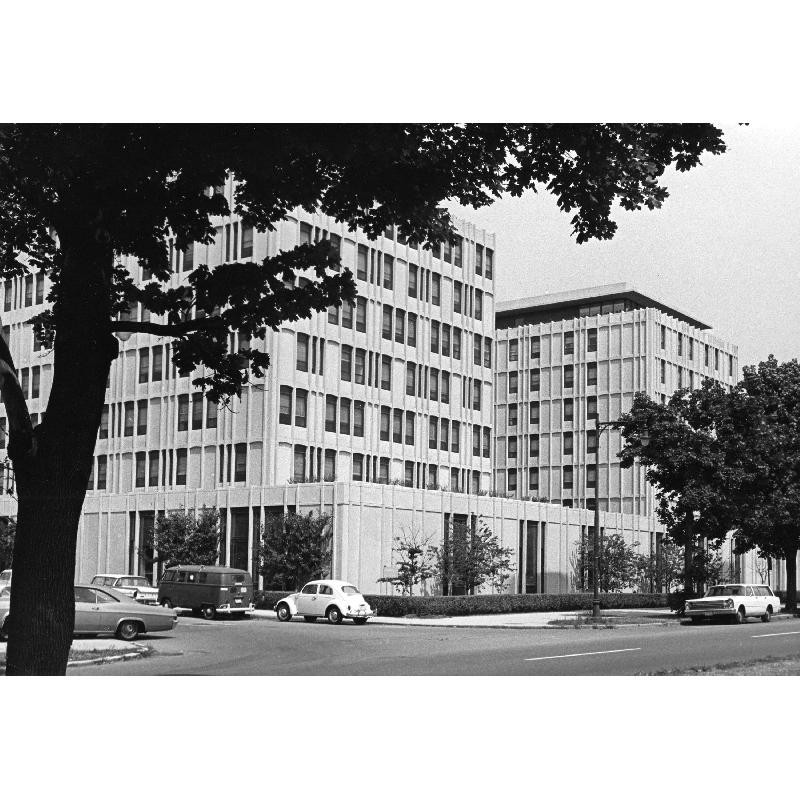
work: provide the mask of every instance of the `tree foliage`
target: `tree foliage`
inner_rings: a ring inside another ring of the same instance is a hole
[[[640,564],[637,543],[629,545],[620,534],[613,533],[600,537],[600,546],[598,560],[598,586],[600,592],[618,592],[636,586],[640,578]],[[592,537],[591,532],[581,541],[576,543],[571,554],[572,578],[573,587],[580,591],[586,591],[592,588],[593,554],[591,548]]]
[[[482,518],[478,518],[474,527],[467,522],[451,520],[447,535],[441,545],[434,550],[436,571],[443,593],[453,594],[454,590],[472,594],[487,582],[495,590],[503,588],[514,567],[511,558],[513,554],[512,548],[503,547],[500,541]]]
[[[729,392],[709,379],[698,389],[678,391],[664,407],[641,394],[636,397],[631,411],[620,418],[619,425],[626,442],[621,454],[623,466],[630,466],[636,456],[647,466],[647,478],[655,487],[659,502],[659,514],[671,536],[679,543],[695,547],[702,537],[712,545],[719,545],[730,531],[735,532],[735,549],[738,554],[755,548],[760,556],[785,559],[787,572],[787,609],[796,609],[796,562],[800,539],[800,366],[796,359],[781,364],[772,356],[757,366],[743,368],[743,379]],[[691,582],[693,569],[689,558],[683,575]],[[644,430],[651,436],[647,445],[641,443]]]
[[[181,251],[195,243],[208,243],[231,211],[261,232],[272,228],[298,207],[322,213],[377,238],[389,224],[410,240],[432,246],[452,235],[451,221],[441,204],[449,200],[479,209],[502,195],[544,188],[570,216],[576,241],[611,238],[617,227],[610,214],[616,203],[629,210],[659,208],[668,193],[661,180],[668,166],[683,170],[699,165],[702,154],[724,152],[721,130],[706,124],[676,125],[608,124],[586,125],[454,124],[266,125],[0,125],[0,279],[43,270],[52,281],[48,310],[38,317],[36,331],[54,347],[54,368],[46,412],[34,430],[7,342],[0,338],[0,390],[9,422],[8,454],[14,463],[19,503],[12,613],[21,622],[8,647],[7,674],[65,672],[74,618],[73,578],[78,527],[111,364],[120,349],[113,334],[147,333],[172,338],[172,360],[181,371],[198,369],[192,381],[216,401],[239,394],[243,385],[269,367],[268,355],[257,345],[238,353],[229,352],[229,328],[257,340],[264,331],[354,298],[355,285],[349,269],[341,270],[339,254],[325,241],[270,255],[260,263],[236,261],[213,267],[200,263],[185,274],[171,274],[168,239]],[[139,303],[152,319],[132,319],[126,310]],[[140,283],[122,261],[127,257],[134,270],[145,269],[151,277]],[[233,175],[232,195],[213,191]]]
[[[309,513],[305,515],[290,513],[268,517],[263,523],[260,534],[259,571],[264,577],[264,588],[299,591],[307,581],[325,577],[330,567],[332,539],[331,515]]]
[[[436,555],[435,548],[430,544],[432,536],[427,536],[417,528],[413,527],[403,530],[402,535],[395,537],[392,548],[393,558],[393,565],[396,569],[396,575],[380,577],[377,582],[384,582],[400,589],[403,595],[413,596],[415,586],[422,585],[436,574]]]
[[[216,508],[203,506],[200,510],[181,508],[156,517],[152,532],[144,536],[138,553],[151,563],[160,563],[166,568],[181,564],[204,565],[215,565],[219,556],[221,536],[220,515]]]

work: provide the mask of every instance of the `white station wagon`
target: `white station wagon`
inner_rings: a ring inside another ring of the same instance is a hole
[[[295,615],[301,615],[308,621],[314,621],[320,617],[326,617],[330,623],[340,624],[344,618],[350,618],[357,624],[365,624],[368,618],[376,614],[355,586],[347,582],[336,580],[320,580],[307,583],[300,592],[289,595],[276,603],[274,608],[280,621],[287,622]]]
[[[764,622],[769,622],[772,614],[780,611],[780,600],[768,586],[759,584],[724,584],[709,588],[704,597],[686,601],[685,614],[694,624],[716,617],[728,617],[736,623],[743,623],[747,617],[754,616],[759,617]]]

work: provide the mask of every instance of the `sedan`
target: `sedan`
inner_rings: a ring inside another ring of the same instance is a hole
[[[98,588],[94,586],[79,585],[74,587],[75,599],[75,618],[74,633],[91,635],[112,634],[123,640],[130,641],[136,639],[140,634],[171,630],[177,625],[177,614],[174,610],[157,607],[144,606],[116,590],[108,587]],[[6,638],[9,628],[9,620],[10,590],[6,587],[0,595],[0,637]]]
[[[319,617],[326,617],[330,623],[340,624],[344,618],[350,618],[357,624],[365,624],[368,618],[376,614],[355,586],[347,582],[336,580],[322,580],[307,583],[300,592],[288,596],[280,600],[274,608],[280,621],[289,621],[294,614],[302,615],[306,621],[314,621]]]

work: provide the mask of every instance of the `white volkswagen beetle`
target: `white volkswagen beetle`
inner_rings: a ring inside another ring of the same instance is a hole
[[[352,583],[336,580],[320,580],[307,583],[301,591],[290,595],[277,602],[274,607],[280,621],[287,622],[295,615],[303,616],[306,621],[314,621],[320,617],[326,617],[330,623],[339,624],[345,618],[350,618],[357,624],[365,624],[368,618],[375,615],[375,613],[358,589]]]

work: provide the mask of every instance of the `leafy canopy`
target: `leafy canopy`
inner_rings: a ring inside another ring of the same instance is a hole
[[[94,279],[92,259],[68,259],[68,254],[89,242],[106,247],[110,255],[131,256],[154,277],[139,287],[121,266],[106,271],[108,331],[143,331],[174,337],[173,360],[183,370],[204,366],[208,374],[194,380],[216,400],[239,393],[250,368],[257,377],[268,367],[268,356],[252,348],[241,357],[226,350],[229,328],[252,336],[354,297],[355,287],[350,271],[338,272],[339,256],[325,241],[268,257],[261,263],[231,263],[211,269],[200,263],[180,286],[169,286],[170,266],[165,240],[174,235],[178,248],[212,241],[216,224],[233,211],[259,231],[270,230],[296,207],[321,212],[376,237],[391,223],[412,242],[435,244],[451,235],[451,220],[440,204],[449,200],[479,209],[507,192],[517,197],[528,189],[544,188],[556,196],[559,207],[570,215],[576,241],[612,238],[617,226],[610,216],[615,202],[630,210],[658,208],[669,193],[659,181],[669,165],[684,171],[700,163],[701,154],[724,152],[721,131],[710,125],[595,124],[591,125],[439,124],[272,125],[0,125],[0,278],[42,268],[54,279],[53,312],[38,319],[38,331],[48,337],[74,321],[59,312],[62,270],[83,270],[87,281]],[[138,302],[164,322],[147,323],[115,318],[128,304]],[[209,191],[232,174],[236,182],[231,207],[223,195]],[[297,286],[300,274],[310,280]]]
[[[193,509],[182,508],[157,517],[152,532],[145,534],[140,552],[150,563],[161,562],[165,568],[181,564],[214,565],[218,559],[221,537],[220,517],[217,508],[204,506],[198,512]]]

